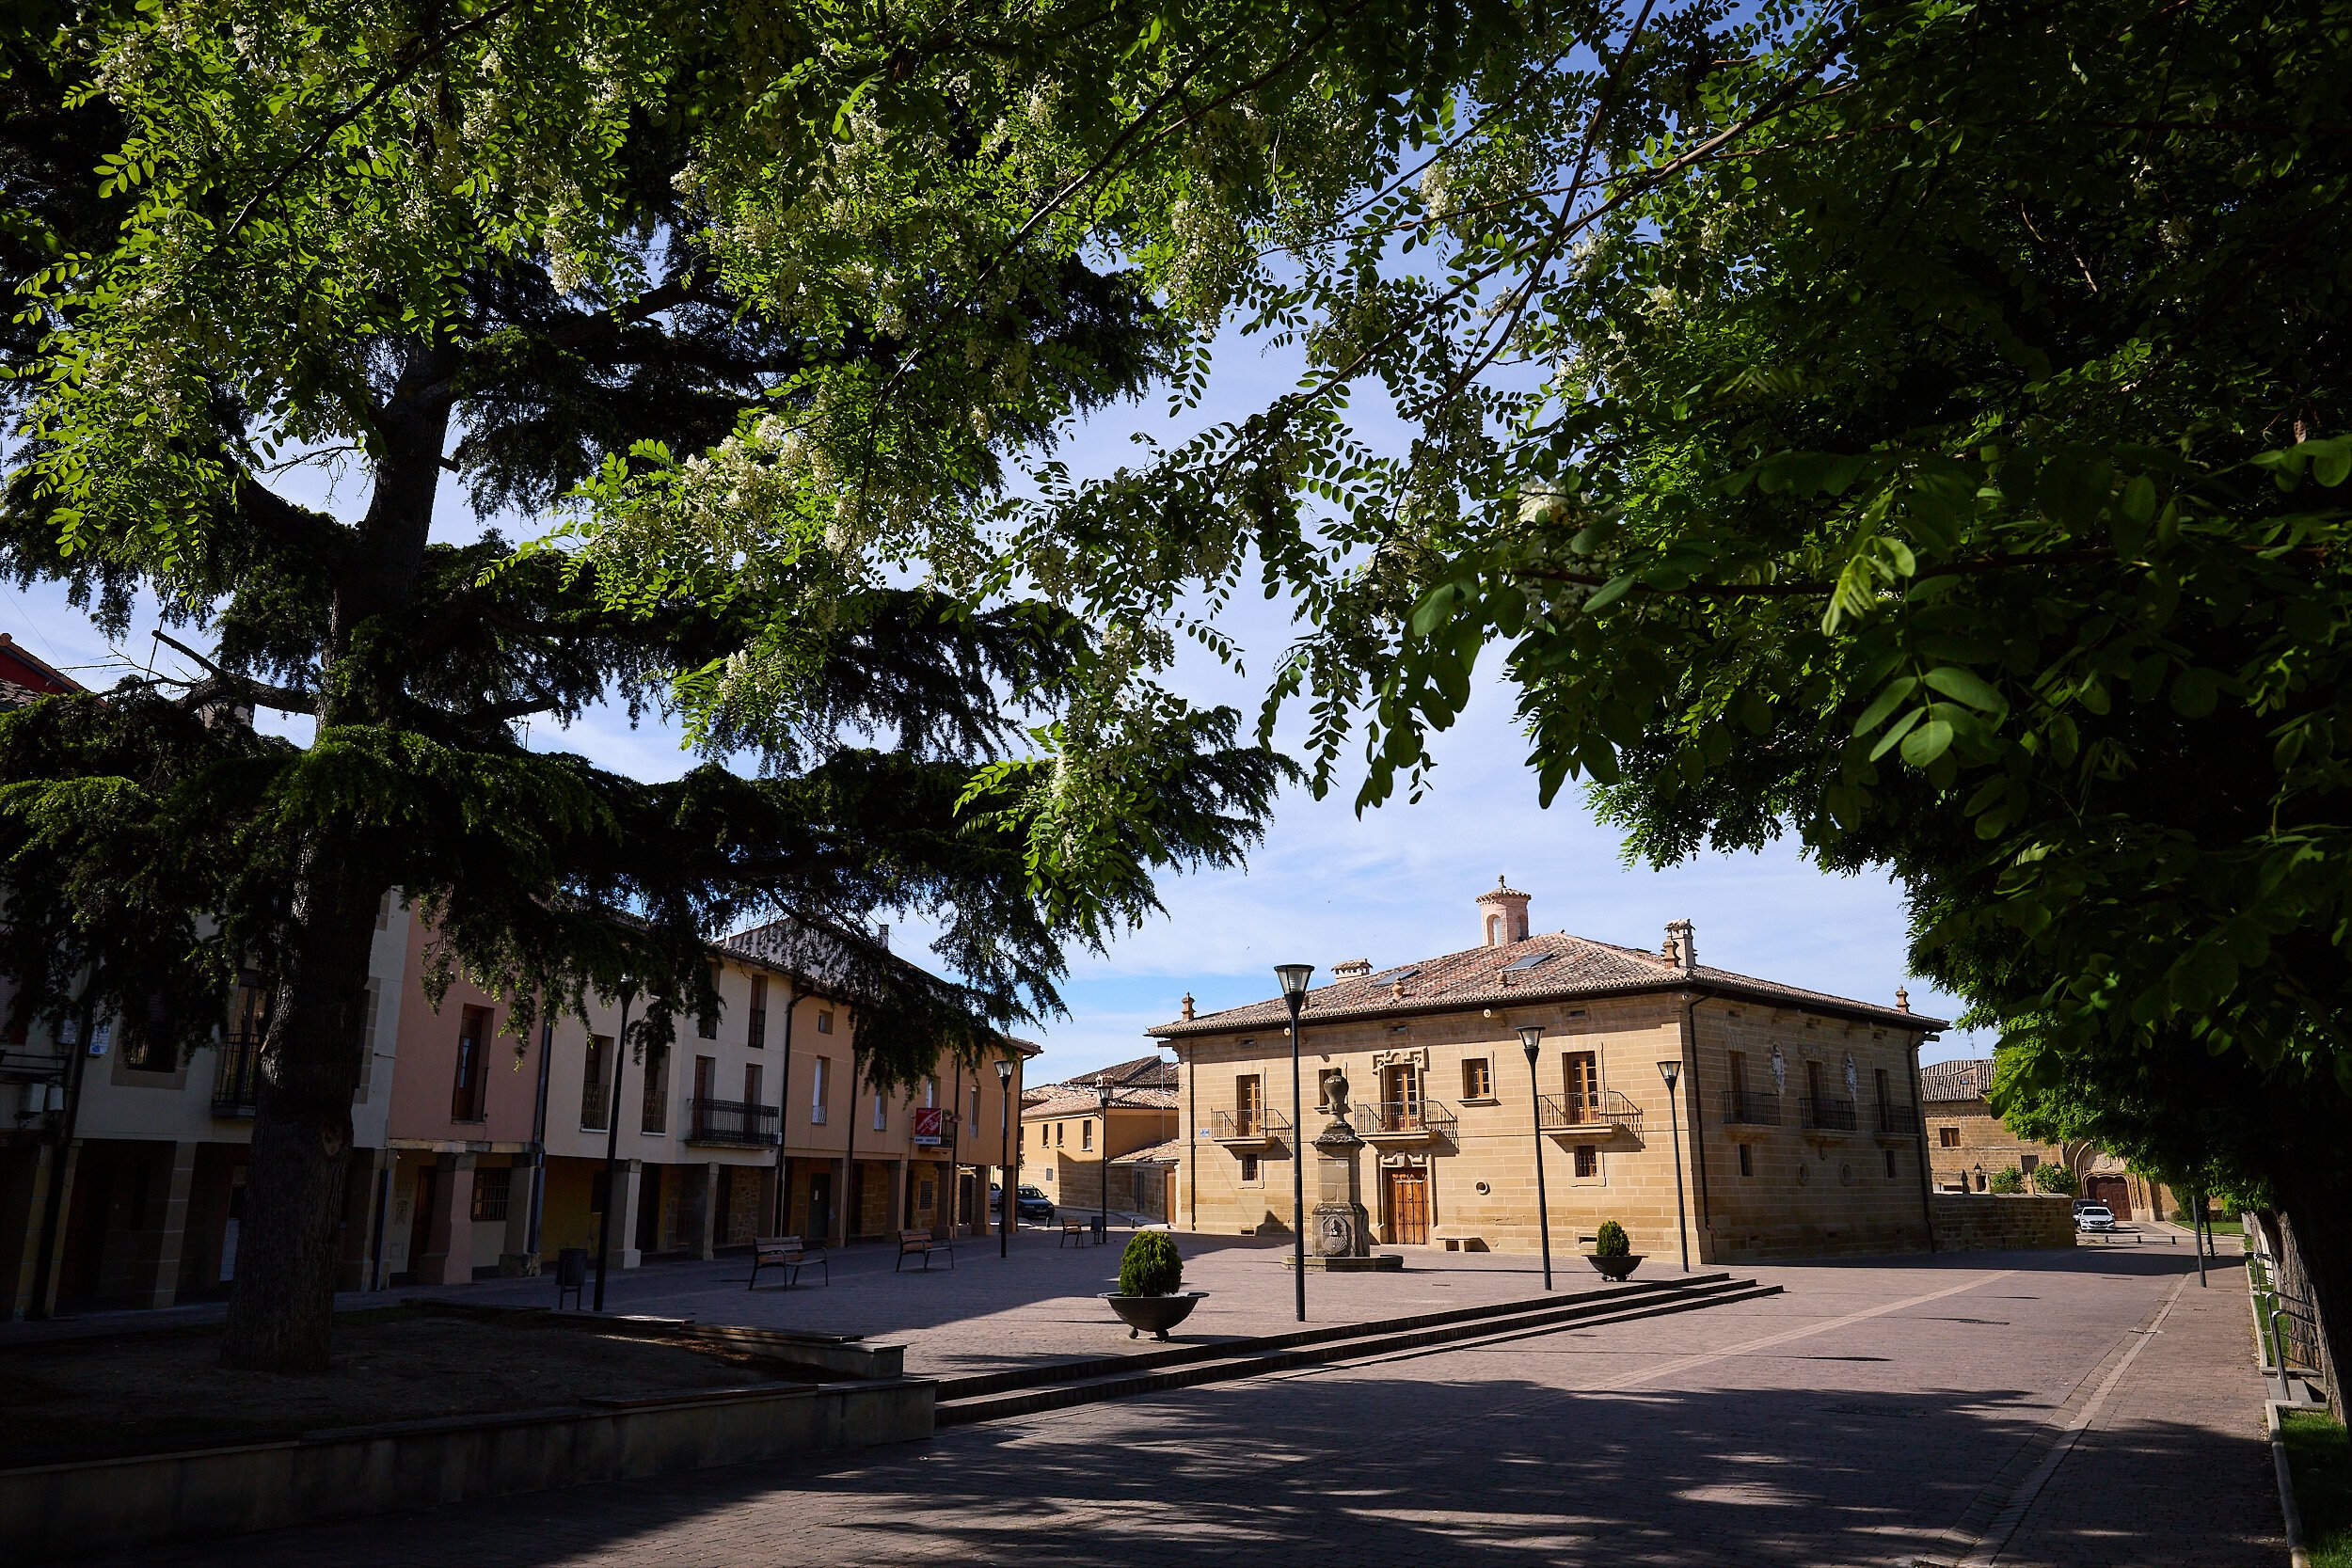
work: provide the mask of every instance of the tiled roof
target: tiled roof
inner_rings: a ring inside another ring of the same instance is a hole
[[[1175,1088],[1179,1081],[1177,1064],[1155,1053],[1119,1063],[1089,1072],[1074,1075],[1065,1081],[1070,1085],[1093,1085],[1105,1081],[1123,1085]]]
[[[1994,1064],[1992,1058],[1955,1060],[1921,1066],[1920,1070],[1922,1103],[1982,1099],[1989,1093]]]
[[[26,706],[47,694],[5,679],[0,679],[0,708],[13,708]]]
[[[1101,1112],[1101,1103],[1097,1090],[1091,1086],[1082,1088],[1067,1085],[1040,1085],[1036,1101],[1024,1100],[1023,1117],[1071,1116]],[[1175,1110],[1179,1103],[1176,1088],[1144,1087],[1120,1087],[1114,1095],[1113,1109]]]
[[[1924,1033],[1947,1027],[1944,1020],[1697,965],[1688,971],[1654,952],[1596,942],[1564,933],[1538,934],[1516,942],[1479,947],[1334,981],[1308,991],[1302,1017],[1322,1022],[1676,990],[1687,986],[1772,1005],[1807,1007]],[[1174,1037],[1285,1025],[1289,1015],[1280,997],[1153,1027],[1150,1036]]]
[[[1183,1139],[1177,1138],[1136,1149],[1125,1154],[1112,1157],[1111,1164],[1150,1163],[1162,1164],[1176,1164],[1182,1160],[1185,1145]]]

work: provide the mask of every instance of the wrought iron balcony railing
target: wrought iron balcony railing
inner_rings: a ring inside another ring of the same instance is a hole
[[[1882,1133],[1916,1135],[1920,1126],[1919,1113],[1915,1106],[1882,1104],[1878,1108],[1877,1131]]]
[[[1440,1101],[1426,1097],[1417,1100],[1365,1102],[1353,1108],[1353,1120],[1358,1132],[1366,1138],[1425,1139],[1434,1137],[1454,1138],[1458,1131],[1458,1118],[1454,1111]]]
[[[1212,1137],[1216,1141],[1233,1143],[1271,1142],[1290,1130],[1289,1118],[1265,1107],[1242,1107],[1234,1109],[1216,1111],[1213,1115]]]
[[[1723,1121],[1727,1125],[1775,1127],[1783,1124],[1782,1105],[1778,1096],[1760,1094],[1732,1088],[1723,1093]]]
[[[220,1046],[217,1069],[212,1098],[212,1112],[217,1117],[250,1117],[255,1114],[260,1078],[262,1040],[259,1035],[238,1034],[226,1037]]]
[[[609,1085],[597,1078],[584,1085],[581,1098],[580,1126],[583,1131],[606,1131],[609,1127],[608,1115],[610,1093]]]
[[[1812,1131],[1854,1132],[1857,1126],[1854,1102],[1851,1100],[1807,1097],[1800,1101],[1802,1128]]]
[[[691,1120],[687,1142],[757,1147],[774,1147],[779,1141],[777,1108],[749,1102],[696,1098],[690,1101]]]
[[[1639,1135],[1643,1131],[1644,1114],[1640,1106],[1617,1090],[1600,1090],[1563,1095],[1539,1096],[1539,1126],[1546,1131],[1572,1132],[1617,1129]]]

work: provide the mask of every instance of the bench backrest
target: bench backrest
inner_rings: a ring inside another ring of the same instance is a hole
[[[789,1255],[802,1253],[805,1250],[803,1239],[797,1236],[775,1238],[760,1238],[755,1243],[760,1256],[774,1254]]]
[[[1064,1230],[1073,1232],[1082,1231],[1088,1223],[1084,1220],[1065,1217],[1062,1223]]]
[[[933,1241],[930,1232],[916,1229],[905,1229],[898,1232],[902,1247],[928,1246]]]

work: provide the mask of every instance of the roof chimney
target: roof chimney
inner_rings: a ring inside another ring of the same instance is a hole
[[[1343,961],[1333,966],[1334,978],[1344,979],[1364,976],[1370,974],[1372,967],[1369,958],[1357,958]]]
[[[1903,1012],[1911,1012],[1907,989],[1899,985],[1896,990],[1896,1010]]]
[[[1667,923],[1664,955],[1686,974],[1696,967],[1694,924],[1686,918]]]
[[[1188,992],[1182,998],[1182,1022],[1192,1022],[1195,1018],[1195,1000],[1192,994]]]
[[[1508,887],[1506,879],[1499,876],[1497,887],[1478,896],[1483,945],[1492,948],[1525,940],[1529,934],[1528,913],[1529,895]]]

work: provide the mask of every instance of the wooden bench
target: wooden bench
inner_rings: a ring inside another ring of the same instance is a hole
[[[786,1289],[791,1289],[803,1268],[812,1263],[825,1271],[825,1283],[830,1284],[829,1264],[823,1249],[806,1249],[801,1237],[758,1238],[755,1243],[753,1269],[750,1285],[755,1288],[758,1272],[764,1267],[774,1267],[786,1271]]]
[[[922,1256],[925,1271],[929,1269],[931,1257],[934,1253],[943,1253],[949,1259],[950,1266],[954,1266],[954,1251],[951,1239],[935,1239],[930,1232],[917,1229],[903,1229],[898,1232],[899,1251],[894,1273],[901,1269],[906,1257]]]
[[[1089,1224],[1087,1220],[1065,1217],[1061,1220],[1061,1238],[1057,1246],[1067,1245],[1073,1238],[1082,1240]]]

